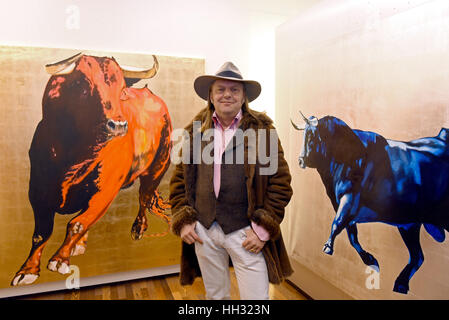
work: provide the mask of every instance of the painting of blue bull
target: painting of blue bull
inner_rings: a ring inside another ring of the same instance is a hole
[[[438,242],[443,242],[445,238],[445,230],[449,230],[449,129],[442,128],[437,136],[422,138],[407,142],[397,141],[386,139],[377,133],[351,129],[343,120],[330,116],[319,119],[312,117],[307,118],[301,114],[304,121],[300,126],[292,122],[295,129],[304,131],[302,152],[299,157],[299,165],[303,168],[316,168],[321,178],[336,214],[332,223],[330,235],[322,250],[327,254],[332,255],[336,236],[345,229],[351,244],[356,250],[365,264],[379,270],[378,261],[359,244],[357,233],[357,223],[380,222],[397,227],[410,255],[408,263],[396,279],[393,291],[406,294],[409,289],[409,281],[425,260],[419,238],[421,226]]]

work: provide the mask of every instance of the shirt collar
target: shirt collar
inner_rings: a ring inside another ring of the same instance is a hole
[[[242,117],[242,112],[241,108],[229,127],[231,129],[232,129],[236,128]],[[220,128],[224,128],[221,122],[216,113],[216,111],[213,112],[212,118],[216,126],[217,124],[217,123],[222,127]]]

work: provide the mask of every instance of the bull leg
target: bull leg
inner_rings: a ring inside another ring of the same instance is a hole
[[[356,250],[364,263],[368,266],[369,266],[378,272],[379,272],[379,265],[377,260],[369,253],[362,248],[358,240],[358,232],[356,224],[352,224],[347,227],[346,228],[349,240],[351,244]]]
[[[40,267],[40,259],[44,248],[53,231],[55,212],[48,208],[44,208],[37,206],[33,206],[35,221],[35,227],[32,239],[32,246],[28,257],[24,264],[21,267],[14,277],[11,283],[12,286],[31,284],[39,277]]]
[[[422,264],[424,260],[424,256],[420,245],[419,238],[421,224],[412,224],[410,227],[398,227],[400,234],[406,245],[409,252],[410,258],[408,263],[397,278],[394,285],[393,291],[400,293],[407,294],[409,289],[409,281]]]
[[[134,240],[138,240],[142,239],[143,235],[147,229],[148,227],[148,220],[146,216],[146,211],[147,207],[146,203],[152,201],[144,198],[140,192],[139,193],[139,210],[136,218],[132,226],[131,233],[131,238]],[[153,197],[153,195],[150,196]]]
[[[146,215],[147,208],[149,211],[162,216],[164,212],[169,206],[158,193],[157,189],[162,179],[170,164],[169,157],[169,149],[167,149],[161,154],[155,158],[154,162],[149,169],[147,174],[140,176],[139,201],[139,212],[132,226],[131,233],[132,240],[138,240],[142,239],[144,233],[148,227],[148,221]]]
[[[157,187],[160,182],[161,178],[154,180],[154,176],[152,174],[139,176],[140,183],[139,194],[139,210],[136,218],[132,226],[131,233],[131,238],[134,240],[138,240],[142,239],[143,235],[148,227],[148,220],[146,216],[146,210],[150,207],[152,202],[155,195],[155,191]]]
[[[161,216],[165,216],[163,212],[171,206],[164,201],[162,197],[157,190],[149,191],[152,193],[148,194],[140,189],[139,196],[139,205],[140,205],[138,214],[133,224],[131,232],[131,236],[133,240],[140,240],[143,236],[144,232],[147,230],[148,226],[146,214],[147,208],[149,211]],[[158,185],[155,183],[156,187]],[[142,187],[142,181],[141,184]]]
[[[71,256],[75,256],[84,254],[86,250],[87,245],[88,231],[86,231],[86,232],[81,238],[75,245],[71,252]]]
[[[65,239],[62,245],[49,261],[47,268],[52,271],[56,271],[62,274],[70,273],[69,264],[69,259],[72,253],[76,253],[76,244],[82,243],[87,237],[87,232],[91,226],[103,216],[106,212],[119,190],[119,188],[114,184],[111,189],[95,194],[89,202],[89,208],[81,213],[70,221],[67,226],[67,230]]]
[[[336,237],[343,229],[347,227],[352,219],[353,203],[353,194],[347,193],[341,197],[339,206],[335,217],[332,224],[330,237],[325,244],[323,248],[323,252],[332,256],[334,243]]]

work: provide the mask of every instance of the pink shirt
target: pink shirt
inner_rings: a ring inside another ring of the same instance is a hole
[[[214,130],[214,191],[217,198],[219,194],[221,179],[221,162],[223,153],[227,145],[234,135],[238,127],[240,121],[242,117],[242,112],[241,109],[234,119],[229,127],[225,128],[223,126],[216,114],[216,112],[213,113],[213,120],[215,125]],[[258,225],[252,221],[251,225],[254,231],[257,235],[261,241],[266,241],[270,238],[269,234],[263,227]]]

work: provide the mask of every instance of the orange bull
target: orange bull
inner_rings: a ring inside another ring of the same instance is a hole
[[[152,77],[157,73],[158,61],[150,70],[132,71],[122,69],[113,58],[87,56],[79,54],[55,64],[47,65],[47,69],[52,75],[44,92],[43,101],[43,117],[37,126],[29,152],[31,165],[29,198],[35,216],[35,226],[30,254],[12,281],[12,285],[31,284],[38,278],[40,270],[40,258],[44,247],[52,233],[55,213],[64,214],[78,213],[68,224],[64,242],[47,264],[48,269],[64,274],[70,272],[69,263],[70,256],[84,253],[88,229],[104,215],[121,188],[130,186],[138,177],[140,181],[139,196],[139,211],[131,230],[132,239],[142,239],[147,227],[146,209],[169,219],[163,213],[167,206],[156,190],[170,163],[169,157],[172,144],[170,138],[172,127],[167,107],[162,99],[154,94],[146,87],[140,89],[126,87],[126,80]]]

